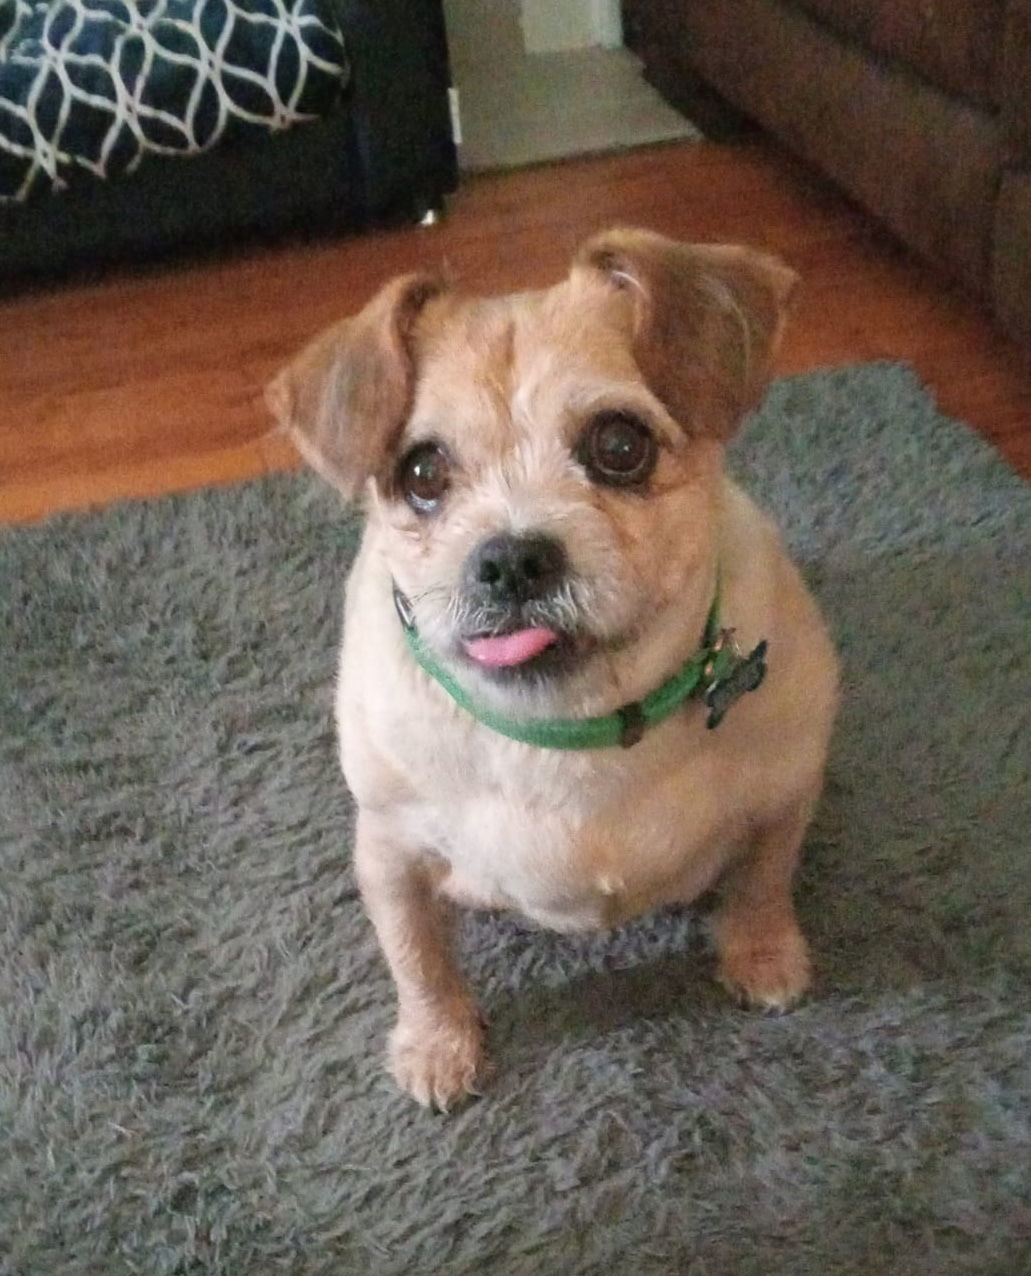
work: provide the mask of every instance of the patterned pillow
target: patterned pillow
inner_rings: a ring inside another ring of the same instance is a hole
[[[146,154],[194,155],[233,138],[285,129],[331,110],[347,81],[347,63],[331,0],[64,0],[0,0],[0,201],[23,200],[36,192],[133,170]]]

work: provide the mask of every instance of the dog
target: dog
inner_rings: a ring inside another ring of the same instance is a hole
[[[362,311],[319,336],[270,384],[267,402],[305,459],[347,498],[364,502],[366,529],[348,583],[336,708],[342,768],[357,805],[355,867],[362,896],[396,985],[398,1013],[387,1056],[395,1081],[421,1104],[444,1108],[477,1090],[485,1072],[485,1026],[449,943],[452,904],[513,910],[559,932],[614,927],[643,912],[717,891],[711,921],[720,981],[745,1004],[783,1011],[808,989],[811,963],[792,903],[792,877],[822,781],[838,695],[836,656],[823,619],[771,523],[724,471],[725,444],[764,392],[797,276],[776,258],[742,246],[682,244],[643,230],[613,229],[582,244],[565,279],[545,290],[498,297],[465,296],[434,276],[410,275],[389,282]]]

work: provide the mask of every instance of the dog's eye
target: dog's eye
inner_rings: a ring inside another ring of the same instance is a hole
[[[577,458],[593,480],[614,486],[634,486],[645,482],[654,471],[657,460],[657,446],[654,436],[645,424],[630,414],[612,411],[600,414],[592,420],[581,439],[577,452]]]
[[[447,455],[439,445],[433,442],[423,442],[412,448],[400,461],[396,475],[397,488],[409,506],[418,513],[433,513],[450,486],[450,469]]]

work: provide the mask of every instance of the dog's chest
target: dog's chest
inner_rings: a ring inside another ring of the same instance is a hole
[[[560,930],[581,930],[614,925],[656,905],[673,900],[693,898],[708,887],[725,856],[730,827],[711,763],[703,756],[690,768],[668,765],[669,740],[662,754],[582,759],[544,752],[527,764],[524,753],[513,767],[503,751],[422,760],[419,790],[425,797],[405,804],[398,832],[407,839],[420,840],[435,857],[441,890],[464,904],[514,909],[548,927]],[[466,781],[459,789],[448,773],[458,763]],[[448,802],[436,801],[434,793],[451,793]]]

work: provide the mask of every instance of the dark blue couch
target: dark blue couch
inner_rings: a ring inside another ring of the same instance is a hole
[[[256,140],[226,144],[191,158],[149,156],[134,173],[82,184],[57,194],[46,191],[24,203],[0,204],[0,280],[5,283],[128,259],[137,259],[290,230],[318,230],[414,219],[440,205],[457,180],[448,101],[449,73],[441,0],[335,0],[351,73],[339,100],[324,117]]]

